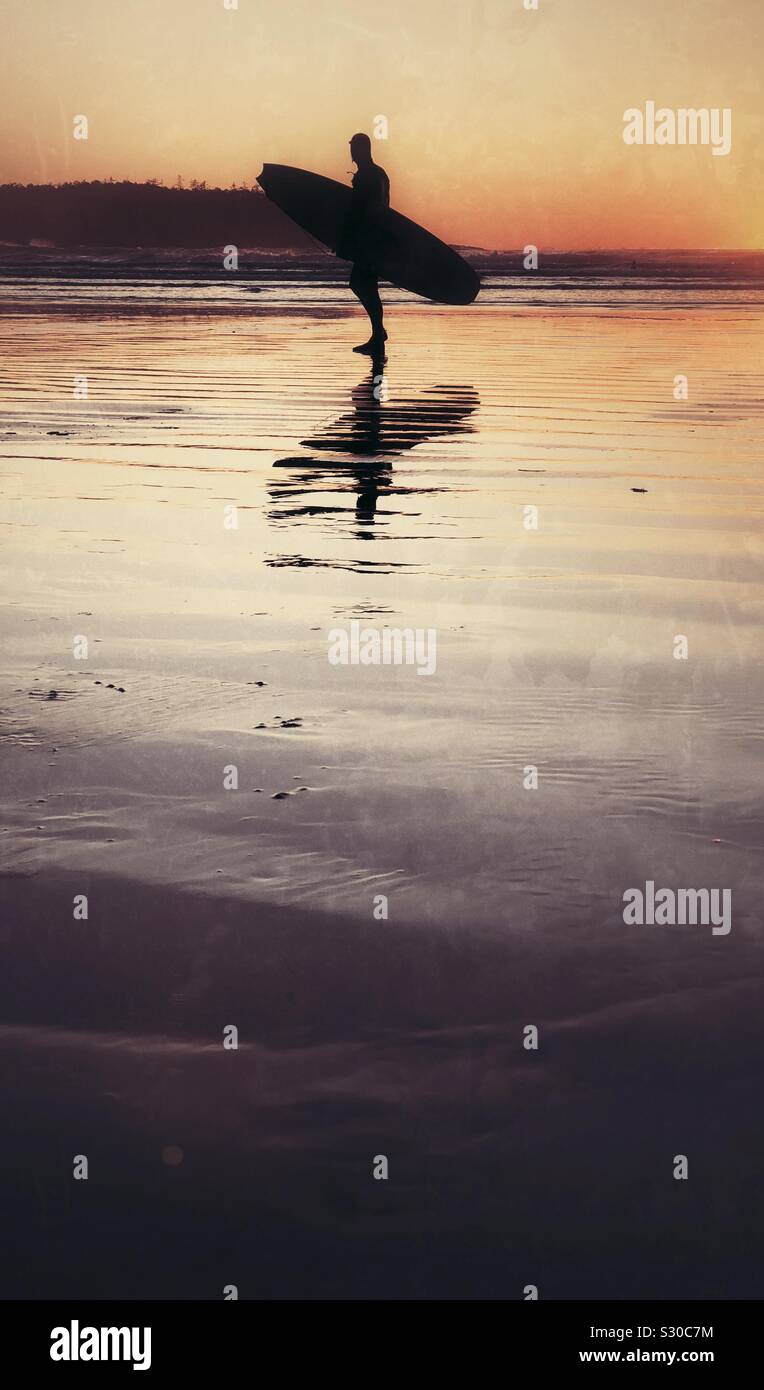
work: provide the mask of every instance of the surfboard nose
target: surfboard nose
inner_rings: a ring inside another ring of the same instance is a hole
[[[268,194],[268,184],[272,186],[274,182],[278,182],[279,173],[284,171],[286,166],[269,163],[264,163],[261,171],[256,180],[263,190]]]

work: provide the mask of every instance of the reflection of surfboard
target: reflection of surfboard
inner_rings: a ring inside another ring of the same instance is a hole
[[[391,209],[384,214],[379,224],[379,238],[373,256],[374,267],[380,277],[402,288],[436,301],[449,304],[468,304],[474,300],[481,288],[477,274],[458,253],[420,226]],[[258,180],[266,195],[303,229],[337,254],[350,205],[352,188],[325,177],[285,165],[265,164]]]

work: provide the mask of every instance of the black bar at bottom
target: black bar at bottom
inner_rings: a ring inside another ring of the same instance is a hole
[[[489,1302],[221,1302],[7,1302],[2,1306],[3,1344],[7,1363],[14,1352],[24,1370],[49,1376],[54,1381],[77,1373],[81,1384],[102,1382],[103,1374],[141,1373],[161,1380],[186,1372],[211,1377],[251,1368],[253,1376],[311,1373],[379,1379],[386,1371],[394,1378],[419,1363],[430,1377],[442,1367],[453,1378],[462,1375],[478,1382],[498,1360],[504,1371],[582,1371],[636,1366],[713,1367],[728,1372],[756,1363],[760,1339],[761,1307],[760,1302]]]

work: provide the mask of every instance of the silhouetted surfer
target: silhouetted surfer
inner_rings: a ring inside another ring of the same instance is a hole
[[[381,248],[383,233],[381,221],[389,206],[389,180],[385,171],[372,160],[371,142],[367,134],[357,133],[350,140],[350,154],[358,169],[353,177],[351,207],[344,229],[342,250],[353,263],[349,284],[370,317],[372,333],[368,341],[355,347],[353,351],[374,356],[382,355],[387,337],[383,324],[383,307],[379,294],[377,273],[375,267],[375,252]]]

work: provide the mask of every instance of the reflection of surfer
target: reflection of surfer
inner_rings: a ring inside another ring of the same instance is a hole
[[[371,321],[372,334],[367,342],[356,347],[354,351],[375,357],[382,355],[387,334],[383,326],[383,308],[378,289],[378,279],[375,263],[377,253],[381,250],[383,235],[382,219],[389,206],[389,180],[385,171],[372,160],[370,139],[365,133],[354,134],[350,142],[350,153],[358,168],[352,180],[351,204],[341,240],[340,254],[354,262],[349,282],[350,287],[365,309]]]
[[[378,362],[372,361],[370,374],[351,390],[351,408],[313,437],[300,441],[308,454],[274,461],[274,468],[288,471],[270,487],[270,495],[279,508],[270,513],[270,518],[280,521],[289,515],[300,520],[330,513],[346,514],[343,506],[320,505],[309,497],[312,490],[344,495],[350,485],[357,490],[356,516],[361,538],[371,541],[378,501],[397,493],[413,494],[421,490],[408,481],[404,487],[393,482],[393,459],[426,441],[471,432],[475,427],[468,421],[480,405],[478,393],[471,385],[434,385],[417,395],[383,404],[379,386]],[[315,455],[322,453],[332,455],[325,463]]]

